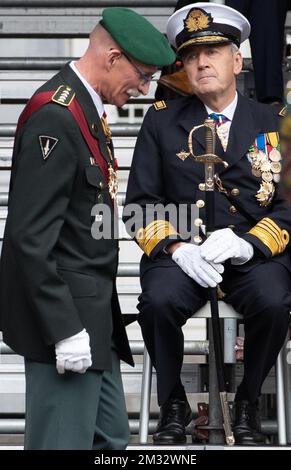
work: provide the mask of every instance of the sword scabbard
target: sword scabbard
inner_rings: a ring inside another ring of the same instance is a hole
[[[228,403],[227,398],[227,394],[224,390],[224,392],[220,392],[220,398],[223,417],[223,425],[225,434],[225,438],[227,445],[231,446],[235,444],[235,439],[232,431],[231,422],[230,412]]]

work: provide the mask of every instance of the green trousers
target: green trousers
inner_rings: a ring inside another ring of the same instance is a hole
[[[63,375],[59,375],[54,364],[41,363],[25,359],[26,393],[26,420],[24,449],[45,450],[50,449],[63,450],[121,450],[126,448],[129,437],[129,428],[120,369],[120,363],[116,351],[112,348],[112,372],[88,371],[84,374],[67,372]]]

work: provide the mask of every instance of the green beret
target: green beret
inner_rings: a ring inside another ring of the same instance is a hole
[[[129,9],[118,7],[110,7],[103,10],[101,24],[124,51],[134,59],[144,64],[151,65],[155,65],[159,67],[172,64],[175,60],[176,56],[164,35],[160,32],[148,21],[144,17]]]

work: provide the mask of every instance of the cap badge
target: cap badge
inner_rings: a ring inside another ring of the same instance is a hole
[[[194,32],[202,30],[208,28],[213,21],[211,14],[209,14],[203,10],[195,8],[191,10],[184,21],[184,25],[188,32]]]

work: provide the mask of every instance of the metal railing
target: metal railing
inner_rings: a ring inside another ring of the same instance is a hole
[[[0,434],[23,434],[24,432],[25,422],[24,418],[5,418],[0,418]],[[276,434],[278,429],[276,421],[272,420],[263,420],[262,423],[262,431],[266,434]],[[138,434],[139,428],[139,421],[136,419],[129,419],[129,425],[131,434]],[[157,420],[149,420],[149,431],[151,435],[154,431],[157,424]],[[185,432],[189,435],[191,431],[189,426]]]
[[[203,340],[198,340],[194,341],[186,341],[184,347],[184,355],[208,355],[209,351],[209,341],[207,340],[201,341]],[[143,355],[144,351],[144,342],[140,340],[134,340],[130,341],[130,345],[131,351],[133,355]],[[0,341],[0,354],[9,354],[7,355],[15,354],[12,349],[8,346],[2,341]]]
[[[31,58],[13,58],[6,57],[4,58],[0,58],[0,70],[18,71],[29,70],[58,70],[64,66],[67,62],[76,59],[72,57],[48,58],[39,57]]]
[[[111,124],[110,127],[113,137],[137,137],[138,132],[140,128],[140,124]],[[0,124],[0,137],[8,137],[13,138],[15,134],[16,128],[16,124]]]
[[[106,0],[33,0],[1,0],[0,7],[3,8],[70,8],[103,8],[113,6],[128,7],[132,8],[145,7],[157,8],[168,7],[175,7],[177,0]]]

